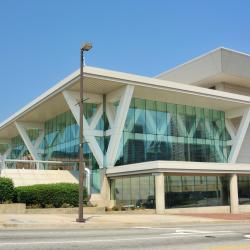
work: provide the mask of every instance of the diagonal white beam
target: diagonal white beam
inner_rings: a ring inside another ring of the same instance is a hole
[[[32,143],[28,135],[25,126],[24,128],[24,123],[15,122],[15,125],[19,133],[31,155],[34,161],[35,160],[40,160],[40,158],[37,152],[37,150]]]
[[[236,130],[234,126],[234,125],[231,120],[226,118],[225,121],[226,128],[231,138],[231,139],[235,139],[234,138],[236,134]]]
[[[114,125],[114,122],[116,113],[114,105],[112,103],[108,103],[107,101],[106,106],[106,115],[111,129]]]
[[[250,108],[248,108],[248,109],[244,111],[243,116],[238,129],[236,135],[233,140],[233,144],[231,150],[228,161],[231,163],[235,163],[238,157],[243,141],[250,123]]]
[[[131,100],[133,95],[134,87],[130,85],[127,85],[120,90],[122,91],[118,91],[117,94],[121,94],[120,99],[120,101],[117,110],[113,128],[112,129],[113,132],[111,136],[106,155],[105,160],[105,165],[109,167],[110,167],[114,166],[119,147],[120,142],[125,122],[129,108]]]
[[[99,104],[101,105],[98,105],[97,109],[91,120],[90,124],[90,128],[93,129],[95,129],[97,125],[103,114],[103,104]]]
[[[38,129],[43,130],[44,128],[44,127],[43,123],[31,122],[18,122],[18,124],[19,124],[24,127],[25,127],[26,131],[28,129]]]
[[[107,93],[106,100],[107,102],[112,103],[113,103],[120,100],[120,97],[123,93],[123,89],[125,88],[120,88],[118,89],[113,91],[108,94]]]
[[[87,141],[90,148],[98,164],[101,169],[103,166],[103,153],[94,135],[90,133],[92,130],[89,125],[84,115],[82,118],[83,119],[83,123],[84,129],[83,133],[85,140],[86,141]],[[78,102],[75,94],[73,96],[71,91],[63,91],[63,93],[65,100],[69,107],[75,119],[79,126],[80,118],[80,110],[79,105],[77,105]]]

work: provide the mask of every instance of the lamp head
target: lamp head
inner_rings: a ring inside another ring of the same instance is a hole
[[[88,51],[92,48],[92,44],[89,42],[84,43],[81,47],[81,50],[84,51]]]

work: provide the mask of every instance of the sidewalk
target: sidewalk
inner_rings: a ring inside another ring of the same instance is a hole
[[[181,224],[203,223],[228,221],[232,220],[230,218],[226,218],[221,215],[218,215],[214,217],[203,215],[194,214],[192,215],[173,215],[167,214],[163,215],[149,214],[110,214],[106,213],[104,214],[90,214],[84,215],[88,222],[84,223],[79,223],[75,222],[77,215],[73,214],[0,214],[0,229],[30,229],[34,228],[41,229],[57,229],[90,228],[96,228],[94,229],[103,228],[111,228],[134,227],[159,226],[171,226]],[[250,216],[249,213],[247,219],[250,220]],[[240,218],[244,220],[244,216]]]

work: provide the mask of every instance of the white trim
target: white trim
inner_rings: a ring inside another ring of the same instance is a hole
[[[108,168],[106,171],[107,176],[110,177],[130,175],[145,174],[159,173],[174,174],[178,173],[185,174],[212,174],[216,175],[221,174],[230,174],[235,173],[242,174],[246,174],[250,175],[250,168],[249,164],[240,164],[222,163],[200,162],[175,161],[152,161],[150,162],[145,162],[126,165],[119,166],[112,168]]]

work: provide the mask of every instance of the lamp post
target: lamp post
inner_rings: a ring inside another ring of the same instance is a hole
[[[83,152],[83,138],[84,140],[83,131],[83,101],[84,103],[83,96],[83,77],[84,57],[84,52],[88,51],[92,48],[92,44],[90,43],[86,43],[81,46],[80,51],[80,117],[79,146],[79,208],[77,222],[85,222],[85,220],[83,217],[83,192],[84,178],[85,166]]]

